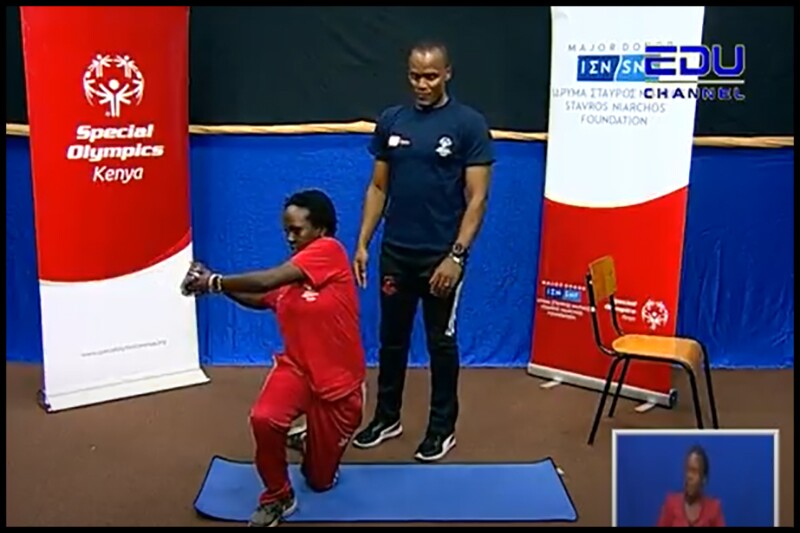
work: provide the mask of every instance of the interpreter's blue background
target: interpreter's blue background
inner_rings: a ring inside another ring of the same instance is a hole
[[[617,464],[617,527],[655,527],[664,501],[669,492],[682,492],[683,488],[686,455],[693,445],[698,444],[704,448],[709,458],[709,473],[707,494],[720,500],[726,526],[737,527],[774,527],[774,437],[770,435],[715,435],[708,433],[701,435],[617,434],[616,458]]]

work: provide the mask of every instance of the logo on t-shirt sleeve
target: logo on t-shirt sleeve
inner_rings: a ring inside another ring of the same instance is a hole
[[[389,148],[395,148],[401,146],[408,146],[411,144],[410,140],[402,138],[400,135],[391,135],[388,139],[387,144]]]

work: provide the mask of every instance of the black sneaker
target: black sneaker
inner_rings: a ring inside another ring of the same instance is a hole
[[[399,420],[388,423],[375,418],[367,427],[357,434],[353,441],[353,446],[364,449],[374,447],[379,445],[386,440],[400,436],[403,432],[403,428]]]
[[[294,493],[288,497],[275,502],[260,505],[249,520],[248,527],[272,527],[276,526],[286,517],[293,513],[297,507],[297,502]]]
[[[437,434],[428,434],[416,450],[415,457],[418,461],[430,462],[437,461],[443,458],[456,444],[455,434],[445,436]]]

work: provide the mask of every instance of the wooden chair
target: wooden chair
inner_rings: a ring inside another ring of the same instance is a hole
[[[601,351],[612,358],[605,384],[594,419],[588,443],[593,444],[608,394],[618,365],[624,363],[609,411],[609,417],[613,417],[617,402],[631,361],[635,360],[679,366],[685,370],[689,377],[698,429],[703,429],[703,418],[700,405],[696,377],[702,366],[705,374],[713,424],[714,429],[719,429],[718,418],[713,390],[709,361],[705,350],[701,343],[694,339],[652,335],[624,334],[620,328],[615,305],[615,296],[617,289],[617,283],[614,262],[609,255],[590,263],[586,279],[586,283],[595,342]],[[600,331],[597,310],[608,299],[612,325],[618,337],[613,340],[610,347],[604,345]]]

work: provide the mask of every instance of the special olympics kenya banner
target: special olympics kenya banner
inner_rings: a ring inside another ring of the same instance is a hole
[[[44,352],[44,405],[53,411],[207,382],[208,378],[199,367],[195,302],[180,295],[179,286],[192,257],[188,179],[188,7],[21,7],[27,91]]]
[[[689,88],[697,84],[655,84],[645,81],[644,60],[645,44],[701,45],[704,7],[602,7],[552,7],[552,30],[551,92],[541,250],[531,360],[528,373],[554,380],[602,390],[611,359],[599,351],[594,341],[584,281],[590,262],[608,254],[614,257],[618,278],[618,314],[623,332],[668,335],[675,332],[696,100],[668,98],[668,93],[676,87]],[[647,402],[670,406],[671,370],[664,365],[632,363],[626,377],[624,395]],[[614,339],[607,307],[598,313],[605,340]]]

